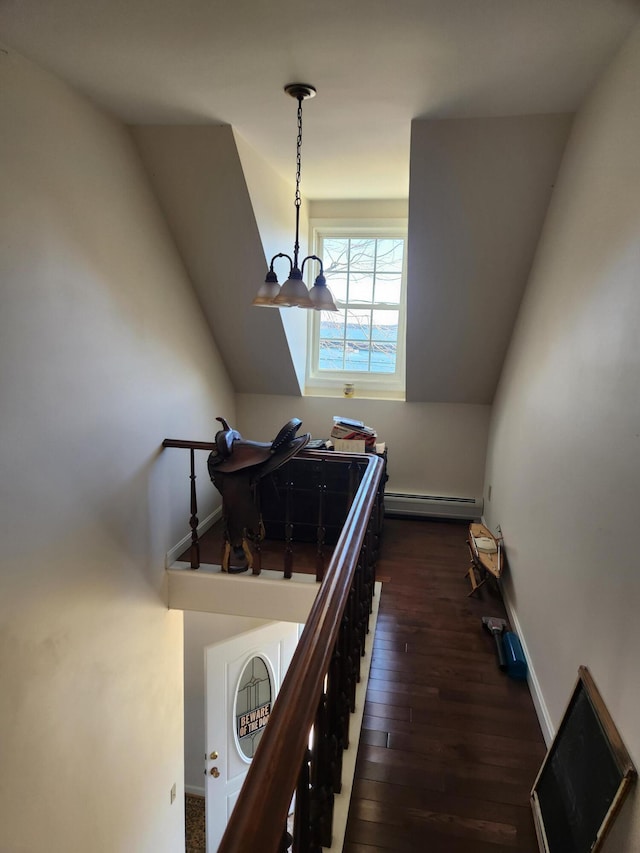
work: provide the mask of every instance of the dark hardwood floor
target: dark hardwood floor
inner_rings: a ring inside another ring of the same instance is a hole
[[[377,576],[383,585],[353,791],[343,851],[347,853],[498,853],[538,851],[529,803],[529,792],[546,750],[526,683],[511,680],[497,668],[493,638],[482,629],[481,615],[507,617],[497,591],[486,584],[475,598],[469,598],[467,523],[386,519]],[[221,525],[216,525],[202,540],[202,562],[219,563],[221,548]],[[263,567],[282,569],[282,543],[263,543]],[[294,571],[313,571],[313,546],[296,546]]]
[[[511,680],[496,667],[494,640],[482,630],[481,615],[506,617],[498,592],[485,586],[475,599],[468,598],[469,584],[464,574],[468,566],[467,524],[386,519],[378,576],[383,585],[353,791],[343,853],[376,853],[380,851],[441,853],[486,853],[513,850],[523,853],[538,851],[529,804],[529,792],[546,750],[526,684]]]

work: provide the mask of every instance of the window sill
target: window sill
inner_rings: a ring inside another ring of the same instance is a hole
[[[339,386],[305,386],[302,396],[311,397],[336,398],[343,399],[365,399],[372,400],[405,401],[406,395],[404,390],[385,388],[368,388],[364,386],[360,387],[356,386],[352,395],[344,395],[343,386]]]

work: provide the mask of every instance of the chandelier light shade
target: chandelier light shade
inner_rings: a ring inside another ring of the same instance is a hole
[[[285,86],[285,92],[298,101],[297,117],[298,121],[296,164],[295,223],[295,237],[293,259],[287,253],[277,253],[272,259],[264,282],[261,286],[252,304],[261,307],[297,307],[315,310],[330,311],[338,311],[326,282],[321,259],[315,255],[306,256],[299,267],[299,225],[301,200],[300,189],[301,167],[302,125],[302,101],[316,95],[315,87],[305,84],[295,83]],[[317,261],[320,265],[320,271],[310,291],[306,287],[303,277],[305,264],[309,261]],[[280,258],[286,258],[289,262],[289,276],[285,283],[280,287],[273,263]]]

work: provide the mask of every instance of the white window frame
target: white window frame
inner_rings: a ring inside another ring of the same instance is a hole
[[[356,371],[319,371],[317,367],[317,357],[319,345],[320,312],[309,311],[307,359],[305,394],[309,396],[344,396],[344,386],[351,383],[354,387],[354,397],[405,400],[406,312],[407,228],[407,220],[400,218],[389,219],[360,219],[356,220],[334,219],[311,219],[310,224],[310,243],[315,254],[321,255],[321,242],[324,237],[340,237],[404,238],[403,269],[400,301],[396,365],[396,371],[394,375]],[[310,280],[306,283],[311,286],[313,276],[317,275],[316,265],[309,263]]]

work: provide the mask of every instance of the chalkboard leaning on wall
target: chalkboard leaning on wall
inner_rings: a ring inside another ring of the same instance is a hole
[[[531,802],[540,850],[544,853],[594,853],[599,850],[609,828],[637,774],[616,727],[587,668],[581,665],[577,682],[563,718],[538,774],[531,793]]]

